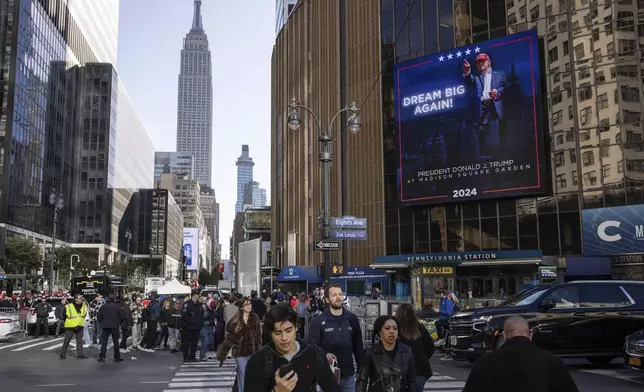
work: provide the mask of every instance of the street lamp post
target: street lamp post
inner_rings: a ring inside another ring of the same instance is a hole
[[[293,98],[289,104],[288,125],[290,129],[294,131],[298,130],[301,124],[301,118],[298,107],[310,113],[316,123],[318,139],[321,151],[318,155],[318,161],[323,167],[323,210],[322,214],[323,226],[322,236],[324,240],[329,240],[331,236],[329,211],[330,207],[330,170],[333,157],[331,146],[333,139],[333,125],[335,121],[341,113],[348,111],[352,113],[347,122],[347,127],[354,134],[360,131],[361,125],[361,120],[358,114],[359,110],[354,103],[338,111],[334,116],[329,123],[328,128],[323,131],[321,124],[316,114],[309,108],[303,105],[300,105],[297,99]],[[327,291],[330,284],[331,272],[330,255],[328,250],[323,250],[323,259],[325,287]]]
[[[72,254],[70,257],[70,269],[69,274],[70,288],[70,292],[72,291],[73,287],[71,281],[72,283],[73,273],[72,275],[73,267],[73,261],[76,256],[76,261],[79,262],[80,260],[80,256],[77,254]]]
[[[53,189],[49,197],[49,202],[54,208],[53,226],[52,241],[52,248],[50,260],[49,292],[53,292],[54,266],[55,254],[56,238],[57,234],[58,214],[64,206],[64,197],[62,193],[57,193]]]
[[[149,247],[149,271],[150,277],[152,274],[152,254],[155,246],[151,245]]]
[[[128,283],[129,269],[130,246],[132,235],[131,230],[128,228],[125,233],[125,237],[127,242],[126,267],[126,271],[125,281],[127,285]]]

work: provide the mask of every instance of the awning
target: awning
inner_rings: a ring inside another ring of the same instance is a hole
[[[336,276],[331,279],[348,279],[375,280],[388,279],[388,276],[385,271],[378,270],[368,267],[345,267],[341,276]]]
[[[540,259],[520,259],[498,260],[492,260],[470,261],[465,261],[457,265],[457,267],[482,266],[487,266],[510,265],[537,265],[542,264],[543,259],[539,258]]]
[[[405,263],[396,262],[392,263],[378,263],[372,264],[368,267],[375,269],[407,269],[408,267],[409,266]]]
[[[316,267],[304,266],[290,266],[283,269],[277,277],[277,282],[302,281],[306,281],[310,283],[321,283],[324,281],[322,277],[318,276]]]

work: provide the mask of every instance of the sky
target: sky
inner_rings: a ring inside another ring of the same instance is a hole
[[[208,36],[212,59],[213,85],[213,169],[212,181],[220,207],[220,239],[223,255],[227,257],[234,218],[234,207],[236,199],[236,159],[241,153],[241,144],[250,145],[250,154],[256,163],[254,169],[254,180],[267,190],[270,199],[270,91],[271,55],[274,42],[275,2],[271,0],[203,0],[202,12],[204,28]],[[119,43],[117,70],[142,120],[158,151],[175,151],[178,77],[183,39],[190,29],[193,17],[193,0],[121,0],[119,18]]]

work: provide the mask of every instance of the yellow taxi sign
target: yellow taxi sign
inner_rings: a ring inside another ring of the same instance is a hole
[[[454,274],[454,267],[448,266],[427,266],[425,267],[421,267],[413,269],[413,275],[450,275]]]

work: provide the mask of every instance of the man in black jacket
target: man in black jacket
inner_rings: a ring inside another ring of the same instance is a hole
[[[356,371],[353,365],[354,357],[357,369],[360,369],[364,353],[364,349],[360,324],[356,315],[344,309],[343,294],[342,289],[336,285],[331,285],[326,292],[329,309],[323,312],[313,320],[310,326],[307,338],[307,343],[312,344],[320,348],[326,353],[329,364],[335,359],[340,369],[340,378],[339,383],[343,391],[355,391],[355,377]]]
[[[67,300],[63,297],[61,301],[61,306],[56,307],[55,312],[55,316],[57,321],[56,328],[55,337],[58,338],[60,334],[60,332],[64,324],[65,312],[65,307],[67,304]]]
[[[121,305],[124,312],[125,318],[121,323],[121,338],[120,349],[121,349],[127,352],[128,351],[127,346],[127,340],[130,334],[130,331],[133,325],[133,321],[132,314],[130,307],[130,301],[128,298],[124,298]]]
[[[324,392],[340,392],[341,390],[332,372],[323,352],[318,348],[296,339],[298,317],[295,311],[287,304],[279,304],[271,309],[266,315],[264,321],[264,329],[265,335],[270,335],[270,339],[264,347],[252,355],[247,363],[243,390],[255,392],[280,392],[284,391],[295,392],[310,392],[317,383]],[[280,367],[288,367],[286,374],[281,374]]]
[[[263,320],[266,314],[266,307],[263,300],[258,297],[258,295],[257,291],[253,290],[251,293],[251,303],[253,312],[257,314],[260,320]]]
[[[41,327],[44,331],[44,338],[47,339],[49,333],[48,318],[49,314],[52,310],[51,305],[47,302],[45,298],[41,298],[39,303],[35,306],[34,310],[36,315],[36,325],[34,339],[39,338],[40,334]]]
[[[184,302],[181,312],[183,330],[181,335],[183,356],[184,362],[192,362],[196,361],[196,350],[200,331],[204,323],[202,308],[198,301],[199,301],[199,295],[198,291],[193,291],[191,299]]]
[[[558,358],[552,354],[531,344],[531,331],[526,320],[518,316],[511,316],[504,323],[505,344],[499,349],[485,355],[477,360],[473,366],[465,386],[462,392],[514,392],[518,391],[527,392],[579,392],[564,363]]]
[[[119,342],[119,329],[122,323],[126,318],[125,313],[120,303],[116,303],[113,296],[110,296],[107,303],[101,306],[97,315],[97,319],[101,324],[102,329],[101,348],[98,360],[100,362],[105,362],[105,358],[107,346],[107,340],[110,335],[112,337],[114,352],[114,362],[120,362],[124,360],[120,357]]]

